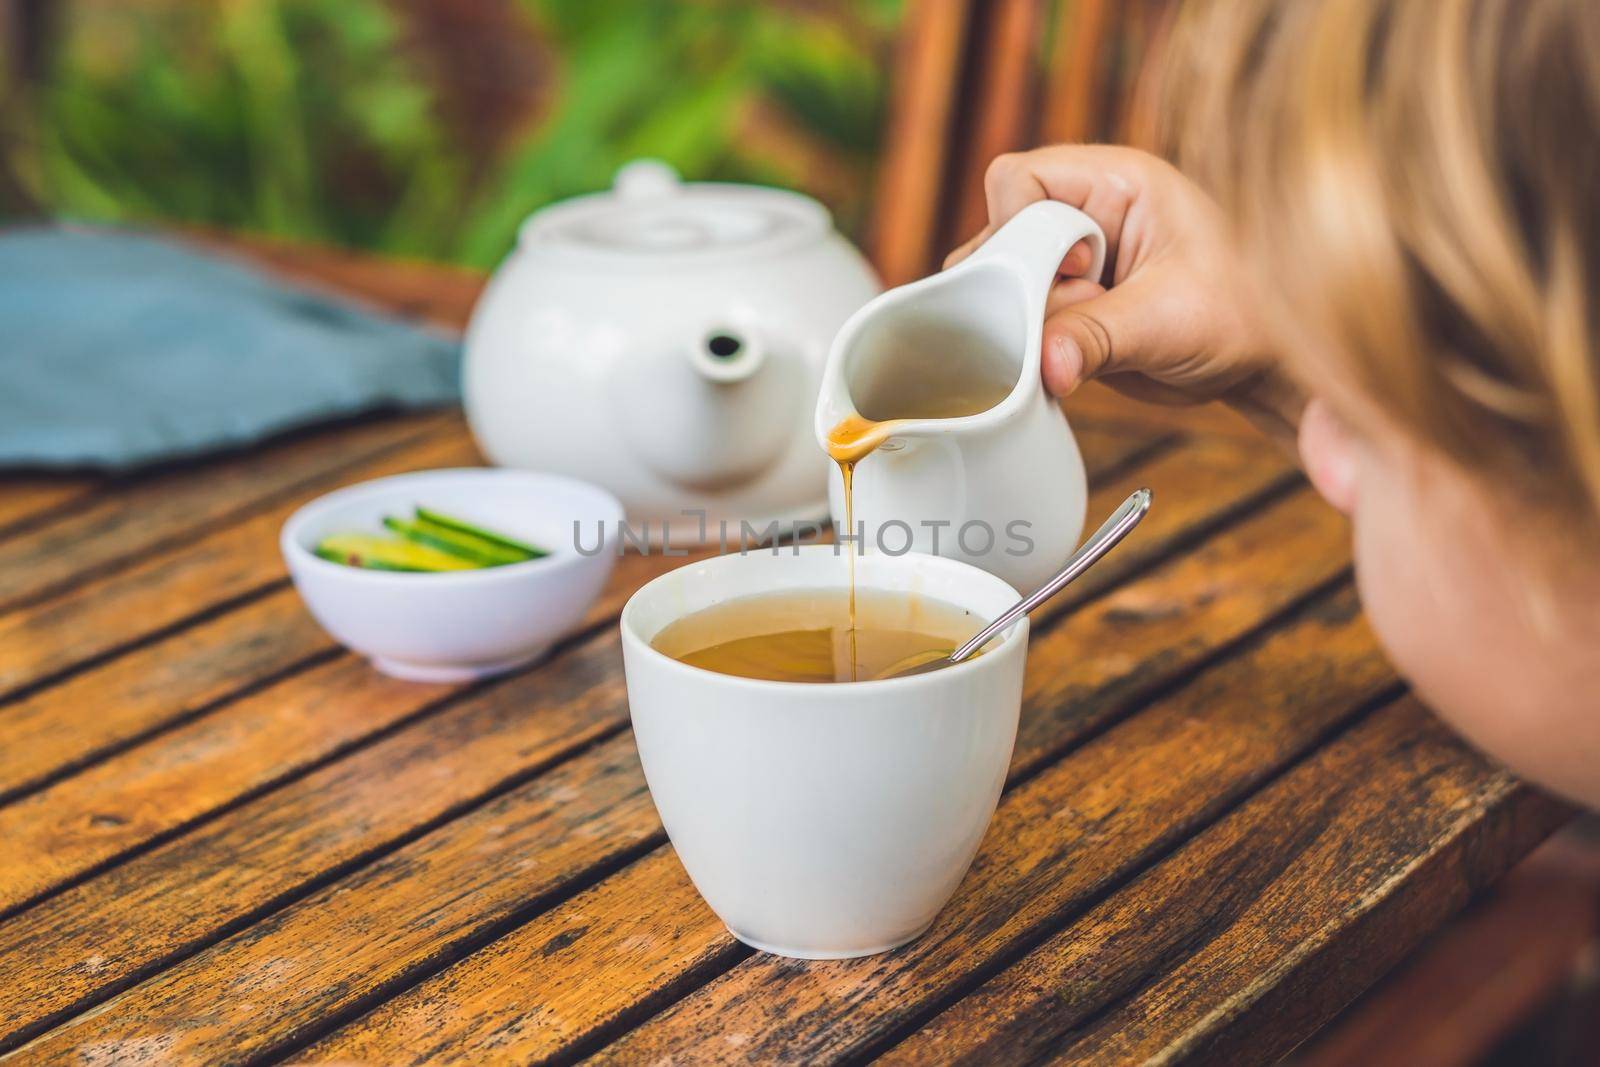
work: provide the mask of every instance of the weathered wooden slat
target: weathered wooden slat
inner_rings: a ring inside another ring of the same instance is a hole
[[[425,966],[439,955],[471,946],[589,871],[624,861],[636,850],[657,842],[660,831],[629,736],[612,739],[461,818],[133,988],[18,1051],[17,1062],[50,1062],[70,1047],[123,1064],[165,1061],[229,1063],[268,1053],[327,1013],[356,1004],[362,996]]]
[[[1382,709],[949,1009],[885,1056],[889,1063],[1107,1062],[1270,1062],[1298,1042],[1473,894],[1495,878],[1566,816],[1565,810],[1527,789],[1464,746],[1412,699]],[[1246,1032],[1255,1038],[1219,1057],[1228,1034]],[[1299,1001],[1291,1011],[1280,1010],[1287,996]],[[1267,997],[1281,1002],[1269,1019]]]
[[[256,591],[286,576],[276,540],[285,517],[307,499],[342,484],[407,470],[473,462],[477,452],[463,436],[450,435],[396,448],[358,466],[350,467],[269,506],[241,522],[218,529],[184,545],[143,560],[106,577],[78,584],[59,596],[0,616],[0,694],[13,692],[189,618],[213,606]]]
[[[592,679],[584,694],[592,717],[620,728],[625,710],[616,664],[615,637],[609,634],[604,642],[586,645],[531,673],[404,731],[389,740],[226,815],[198,831],[123,864],[0,925],[0,961],[0,988],[18,991],[10,1003],[0,991],[0,1016],[9,1020],[7,1030],[27,1030],[115,986],[186,945],[204,941],[242,915],[304,883],[303,866],[279,873],[265,861],[248,858],[263,846],[277,853],[285,836],[293,836],[296,864],[337,863],[358,850],[368,852],[407,833],[411,817],[426,818],[436,803],[466,803],[473,794],[467,791],[485,772],[483,750],[458,754],[442,745],[425,749],[436,786],[415,814],[405,807],[407,792],[389,793],[391,780],[419,773],[389,767],[377,754],[441,720],[454,720],[476,701],[513,699],[540,709],[523,726],[537,731],[543,718],[571,715],[559,694],[541,701],[536,696],[543,672],[581,671]],[[1082,670],[1080,648],[1098,641],[1134,640],[1136,599],[1119,611],[1100,612],[1095,623],[1076,623],[1093,615],[1098,601],[1041,636],[1041,654]],[[500,736],[487,762],[505,777],[524,771],[516,764],[528,743]],[[1211,599],[1195,621],[1197,631],[1214,631],[1218,642],[1229,639],[1227,628],[1210,625],[1231,618],[1225,594]],[[1145,671],[1152,686],[1186,668],[1183,659],[1161,656]],[[186,894],[205,886],[205,903],[194,910],[172,909],[171,892]],[[244,867],[255,872],[249,882],[218,888],[219,872]],[[359,764],[334,790],[321,781],[341,767]],[[1234,566],[1256,550],[1254,540],[1241,540]],[[1301,579],[1305,588],[1324,578],[1321,571]],[[1163,581],[1160,567],[1137,584]],[[1227,508],[1227,498],[1212,497],[1210,509]],[[508,845],[505,862],[526,858]],[[85,957],[96,958],[92,971],[81,966]],[[364,813],[351,819],[341,816],[352,809]],[[472,773],[465,773],[457,758],[468,761]],[[1168,521],[1184,509],[1168,510]],[[1182,528],[1164,535],[1181,538]]]
[[[9,474],[0,480],[0,537],[22,524],[37,521],[43,516],[83,500],[104,486],[105,479],[93,475],[71,474]]]
[[[1118,726],[1007,795],[968,879],[932,931],[908,948],[884,957],[836,964],[802,964],[758,955],[647,1026],[641,1044],[629,1039],[605,1054],[619,1062],[655,1062],[657,1055],[699,1060],[815,1062],[837,1059],[906,1009],[962,976],[1045,914],[1074,906],[1238,788],[1243,790],[1265,765],[1313,742],[1316,732],[1365,698],[1389,676],[1344,593],[1333,611],[1315,612]],[[302,1055],[311,1061],[420,1062],[444,1047],[469,1060],[495,1056],[523,1062],[584,1049],[610,1028],[684,983],[684,977],[742,955],[730,935],[706,918],[684,873],[669,858],[651,857],[651,874],[613,877],[372,1012]],[[1260,725],[1242,730],[1219,724],[1267,672],[1284,683]],[[1073,618],[1047,636],[1059,658],[1079,646]],[[1014,772],[1035,764],[1040,745],[1018,751]],[[1304,703],[1291,714],[1285,706],[1297,690]],[[1060,718],[1064,734],[1083,729],[1066,716]],[[607,982],[585,981],[605,965]],[[859,1034],[847,1016],[866,1015]],[[1310,653],[1316,642],[1327,647],[1326,659]],[[1040,710],[1029,692],[1029,712]]]
[[[1061,402],[1074,426],[1084,422],[1147,432],[1180,432],[1265,445],[1263,433],[1236,409],[1218,402],[1195,405],[1163,405],[1134,401],[1101,382],[1091,380]]]
[[[1074,430],[1091,488],[1097,488],[1101,480],[1114,475],[1135,461],[1146,459],[1155,451],[1177,446],[1180,438],[1174,430],[1144,426],[1122,427],[1088,416]]]
[[[718,974],[751,952],[734,939],[700,897],[670,846],[662,846],[599,884],[533,920],[299,1054],[296,1062],[389,1064],[476,1061],[535,1062],[570,1051],[625,1015],[644,1015],[650,1004],[706,975]],[[723,1041],[727,1035],[707,1032],[707,1041]]]
[[[1087,525],[1094,526],[1138,486],[1151,487],[1158,502],[1136,532],[1104,560],[1033,616],[1036,620],[1053,618],[1116,584],[1182,545],[1197,541],[1272,496],[1284,493],[1304,482],[1283,457],[1259,444],[1245,448],[1227,440],[1181,440],[1177,446],[1132,469],[1121,470],[1112,477],[1096,478],[1090,494]],[[1086,447],[1091,439],[1080,435]]]
[[[870,1052],[883,1033],[905,1024],[985,970],[1001,965],[1036,937],[1170,848],[1315,744],[1325,733],[1390,684],[1393,677],[1358,614],[1353,595],[1347,592],[1270,635],[1247,655],[1228,660],[1009,792],[964,885],[927,934],[901,951],[858,961],[806,965],[762,955],[752,957],[604,1050],[603,1062],[636,1063],[677,1056],[699,1059],[829,1062]],[[731,1041],[706,1041],[709,1034],[731,1036]]]
[[[111,760],[95,765],[0,809],[0,911],[14,908],[126,851],[315,762],[452,692],[445,686],[421,686],[375,676],[368,665],[352,657],[346,657],[235,702],[224,714],[205,716]]]
[[[0,924],[0,1048],[10,1047],[16,1034],[194,948],[372,855],[412,836],[623,725],[626,710],[615,637],[609,636],[466,699],[137,857]],[[289,680],[284,687],[302,700],[318,699],[359,716],[383,695],[416,710],[425,706],[426,694],[359,674],[346,659]],[[377,712],[393,719],[394,710],[378,704]]]
[[[179,827],[409,715],[452,690],[374,684],[374,692],[357,716],[325,712],[322,687],[334,685],[357,690],[368,669],[359,663],[334,665],[262,690],[217,713],[186,724],[0,809],[0,912],[21,905],[151,839]],[[1160,552],[1163,537],[1180,536],[1218,503],[1202,496],[1193,511],[1177,506],[1164,510],[1160,524],[1152,519],[1140,543]],[[653,555],[636,565],[662,571],[682,561]],[[1123,572],[1140,561],[1132,551],[1117,560]],[[613,582],[611,601],[619,607],[626,591]],[[1323,509],[1312,507],[1315,520],[1332,529]],[[1173,457],[1178,465],[1191,468],[1196,456]],[[1096,507],[1107,509],[1109,492],[1096,494]],[[1118,571],[1107,567],[1101,580],[1110,580]],[[1159,476],[1158,464],[1139,474]]]
[[[1581,817],[1536,848],[1502,879],[1432,935],[1356,1001],[1292,1053],[1296,1067],[1414,1067],[1419,1064],[1468,1066],[1489,1063],[1550,1006],[1572,1023],[1579,1021],[1574,995],[1583,998],[1587,960],[1600,936],[1600,849]],[[1592,997],[1587,1039],[1582,1027],[1539,1031],[1571,1036],[1571,1048],[1600,1048],[1600,1005]]]
[[[238,453],[201,467],[185,466],[106,489],[84,507],[0,543],[0,610],[31,600],[186,539],[287,496],[303,497],[311,486],[423,437],[465,434],[458,415],[432,414],[379,419],[344,428],[306,433],[269,447]]]
[[[0,711],[0,798],[9,797],[132,739],[192,713],[336,647],[310,617],[292,590],[284,589],[112,661],[97,670],[72,676],[62,683],[36,691]]]

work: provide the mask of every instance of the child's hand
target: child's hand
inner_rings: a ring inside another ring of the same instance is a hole
[[[1241,394],[1257,392],[1272,365],[1249,311],[1218,207],[1199,187],[1159,158],[1133,149],[1105,146],[1059,146],[997,157],[985,175],[990,226],[949,256],[946,267],[965,257],[1014,214],[1035,200],[1053,199],[1077,206],[1102,227],[1108,242],[1107,279],[1075,277],[1088,268],[1088,248],[1081,243],[1068,253],[1048,302],[1043,344],[1043,374],[1053,394],[1066,395],[1088,378],[1099,377],[1140,398],[1180,403],[1214,398],[1245,399]]]

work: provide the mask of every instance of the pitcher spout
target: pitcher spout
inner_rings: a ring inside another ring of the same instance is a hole
[[[875,423],[895,422],[894,437],[911,437],[969,429],[1005,417],[1007,402],[1038,377],[1037,344],[1030,359],[1026,295],[1004,263],[967,264],[884,294],[857,313],[838,333],[825,372],[816,412],[815,429],[819,443],[827,449],[830,435],[845,420],[857,418]]]

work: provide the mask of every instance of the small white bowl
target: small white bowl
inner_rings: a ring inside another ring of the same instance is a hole
[[[604,586],[615,561],[616,532],[623,517],[623,506],[605,490],[569,477],[488,467],[413,472],[379,479],[334,491],[301,507],[285,522],[279,543],[295,585],[313,616],[337,641],[370,658],[377,670],[400,679],[431,682],[460,682],[502,673],[536,660],[582,619]],[[326,561],[313,553],[322,538],[341,532],[383,533],[383,516],[409,517],[418,504],[550,549],[550,557],[469,572],[419,573],[369,570]]]

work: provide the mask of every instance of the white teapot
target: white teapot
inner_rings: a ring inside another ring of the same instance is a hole
[[[611,191],[572,199],[537,212],[522,225],[518,245],[496,272],[474,312],[465,341],[464,401],[469,423],[482,450],[496,464],[564,473],[600,484],[623,501],[631,528],[655,543],[685,544],[718,539],[720,522],[736,541],[742,520],[757,530],[826,516],[828,463],[808,431],[828,346],[841,323],[880,289],[863,257],[834,230],[827,209],[801,194],[756,186],[684,182],[664,163],[640,160],[621,168]]]

